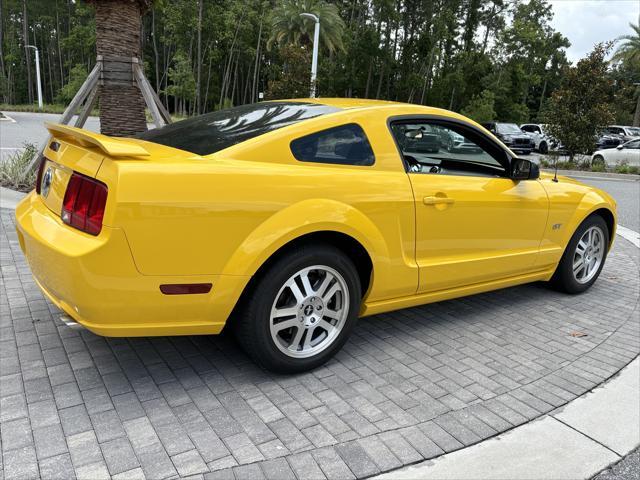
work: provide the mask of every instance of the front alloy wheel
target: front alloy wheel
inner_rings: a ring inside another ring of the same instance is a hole
[[[575,232],[570,240],[551,280],[552,285],[559,290],[569,293],[580,293],[588,289],[597,279],[604,265],[610,242],[608,228],[603,218],[599,214],[594,214],[585,219]]]
[[[604,234],[599,226],[592,226],[584,233],[578,242],[575,249],[573,261],[573,272],[575,280],[581,284],[586,284],[596,275],[604,258],[604,252],[606,247],[604,243]]]

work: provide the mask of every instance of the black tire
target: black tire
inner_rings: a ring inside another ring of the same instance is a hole
[[[233,321],[233,329],[237,340],[243,349],[255,362],[272,371],[282,373],[293,373],[306,371],[317,367],[325,363],[343,347],[356,323],[360,307],[362,294],[359,276],[351,260],[340,250],[330,245],[318,244],[312,244],[296,247],[282,254],[253,280],[243,298]],[[271,335],[271,309],[285,284],[293,275],[308,267],[318,265],[329,267],[340,274],[348,290],[349,303],[342,328],[324,350],[313,356],[305,358],[294,358],[282,352]]]
[[[610,241],[608,228],[605,221],[600,215],[595,214],[587,217],[577,229],[569,242],[554,274],[550,282],[553,287],[557,290],[572,294],[582,293],[591,287],[595,282],[599,276],[605,263],[607,257]],[[579,282],[575,277],[573,270],[574,257],[576,254],[576,248],[578,243],[587,230],[594,226],[601,230],[603,237],[603,256],[600,264],[592,278],[588,281],[584,283]]]
[[[539,144],[539,152],[542,154],[547,154],[549,149],[547,142],[543,141]]]
[[[606,166],[606,164],[603,156],[601,155],[595,155],[592,160],[592,165],[605,166]]]

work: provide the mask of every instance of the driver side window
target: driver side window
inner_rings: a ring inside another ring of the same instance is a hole
[[[460,125],[426,121],[422,122],[410,121],[412,122],[395,122],[391,124],[391,130],[404,160],[408,166],[409,173],[420,174],[461,175],[502,177],[508,175],[504,166],[505,160],[503,151],[479,133]]]

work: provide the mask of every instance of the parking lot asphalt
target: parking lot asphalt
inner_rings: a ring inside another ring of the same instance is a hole
[[[637,232],[640,231],[640,182],[636,179],[625,180],[575,176],[573,177],[585,183],[602,189],[611,194],[618,204],[618,223]]]
[[[8,116],[10,120],[0,120],[0,160],[10,154],[23,148],[26,142],[38,146],[47,139],[48,134],[43,122],[58,122],[61,116],[60,114],[35,113],[31,112],[3,112]],[[99,131],[99,119],[96,117],[89,117],[83,128],[97,132]]]
[[[71,328],[61,321],[61,313],[46,301],[35,284],[18,245],[11,210],[1,210],[0,359],[0,435],[5,479],[56,476],[60,478],[96,478],[105,476],[159,479],[194,475],[207,478],[363,478],[469,446],[541,416],[569,402],[616,373],[640,352],[638,250],[619,238],[596,285],[589,292],[578,296],[561,295],[538,283],[362,319],[344,349],[324,367],[301,375],[278,376],[257,368],[227,336],[119,339],[99,337],[81,328]]]

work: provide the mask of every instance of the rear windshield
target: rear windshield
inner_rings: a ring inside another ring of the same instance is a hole
[[[265,102],[235,107],[213,112],[147,131],[139,134],[137,138],[183,150],[201,155],[208,155],[266,133],[305,120],[341,110],[327,105],[299,102]]]

